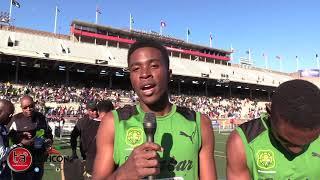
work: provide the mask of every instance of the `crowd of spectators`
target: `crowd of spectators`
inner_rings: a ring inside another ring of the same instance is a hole
[[[0,98],[5,99],[10,99],[12,102],[17,103],[20,97],[25,94],[31,95],[37,103],[37,106],[39,110],[45,113],[49,116],[81,116],[85,110],[84,104],[88,101],[99,101],[105,99],[110,99],[114,104],[116,108],[117,108],[126,104],[133,104],[138,101],[137,97],[133,91],[128,91],[116,89],[88,88],[83,87],[79,88],[71,86],[57,86],[49,84],[20,84],[0,83]],[[259,117],[261,113],[265,111],[263,106],[259,106],[257,101],[248,99],[214,97],[181,95],[171,95],[170,100],[179,106],[184,106],[208,115],[212,119],[251,119]]]
[[[248,99],[230,98],[224,98],[220,96],[215,97],[197,96],[173,95],[171,97],[171,101],[176,104],[180,106],[186,106],[189,108],[207,115],[212,119],[251,119],[259,117],[261,113],[265,111],[263,106],[259,106],[257,101],[253,101]]]

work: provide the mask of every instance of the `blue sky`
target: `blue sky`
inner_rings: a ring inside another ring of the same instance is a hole
[[[320,54],[320,12],[319,10],[320,4],[319,0],[226,0],[161,0],[156,1],[152,0],[133,0],[129,1],[123,0],[43,0],[16,0],[21,4],[21,8],[13,8],[12,15],[14,19],[14,25],[17,26],[53,32],[54,26],[54,18],[55,6],[58,5],[60,10],[58,21],[58,32],[65,34],[69,34],[69,25],[73,19],[91,22],[95,22],[95,12],[97,4],[103,13],[99,17],[99,24],[111,26],[119,28],[129,28],[129,14],[132,13],[135,22],[134,29],[159,31],[160,21],[162,19],[167,23],[163,33],[181,39],[186,39],[187,27],[191,32],[189,39],[192,42],[209,46],[209,33],[212,32],[213,36],[213,48],[230,49],[231,44],[235,50],[233,63],[237,63],[239,58],[247,56],[246,51],[250,49],[254,60],[255,66],[264,67],[264,62],[263,53],[268,56],[270,69],[279,70],[279,62],[274,56],[281,56],[284,72],[294,72],[296,69],[296,62],[295,57],[298,56],[299,60],[299,69],[308,69],[317,67],[315,55],[316,53]],[[10,0],[0,0],[0,11],[9,11],[9,4]]]

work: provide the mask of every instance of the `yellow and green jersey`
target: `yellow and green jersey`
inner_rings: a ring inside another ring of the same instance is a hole
[[[314,141],[302,152],[298,154],[293,154],[284,149],[273,136],[270,130],[270,123],[267,115],[264,117],[247,122],[241,125],[236,129],[241,138],[245,148],[247,163],[252,179],[257,180],[320,180],[320,137]]]
[[[164,152],[159,152],[160,160],[160,174],[155,178],[160,179],[164,179],[166,178],[178,180],[194,180],[198,179],[198,156],[201,145],[201,137],[200,114],[185,108],[173,105],[171,111],[165,116],[156,116],[157,127],[154,139],[155,142],[164,148]],[[145,114],[139,105],[134,106],[127,106],[113,111],[115,128],[114,151],[113,155],[115,164],[119,166],[125,163],[125,162],[135,147],[140,145],[146,141],[146,137],[143,128],[143,122]]]

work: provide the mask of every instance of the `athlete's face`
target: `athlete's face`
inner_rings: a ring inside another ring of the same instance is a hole
[[[168,69],[168,66],[161,56],[161,52],[158,49],[150,47],[144,47],[136,50],[132,53],[129,59],[128,65],[130,72],[130,77],[131,83],[141,102],[147,105],[152,105],[158,102],[163,95],[168,92],[168,88],[169,78],[171,74],[171,70]]]
[[[294,127],[288,123],[284,120],[279,120],[276,125],[272,126],[272,130],[273,134],[278,141],[282,144],[282,146],[288,150],[293,153],[299,153],[304,150],[305,147],[312,142],[318,138],[320,133],[320,129],[316,129],[312,130],[309,129],[299,128]]]

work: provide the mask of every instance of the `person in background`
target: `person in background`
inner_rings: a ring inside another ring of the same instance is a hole
[[[48,150],[50,149],[53,142],[52,130],[48,124],[44,115],[35,109],[35,104],[31,96],[26,95],[21,98],[20,101],[22,112],[14,115],[11,121],[8,125],[9,132],[9,136],[14,144],[22,144],[22,148],[23,147],[29,150],[33,158],[33,162],[31,166],[27,171],[21,172],[12,172],[13,180],[41,180],[44,172],[44,163],[48,156]],[[41,136],[37,137],[36,134],[41,134]],[[33,170],[37,167],[37,171]]]
[[[13,105],[10,101],[2,99],[0,101],[0,179],[3,180],[11,180],[11,171],[6,162],[7,158],[8,155],[10,150],[8,136],[7,138],[8,132],[5,126],[9,123],[13,115],[15,109]]]
[[[72,132],[71,131],[71,136],[70,140],[72,151],[72,159],[78,159],[77,152],[76,153],[77,145],[77,139],[80,135],[80,152],[83,160],[86,160],[86,153],[88,149],[88,145],[90,141],[88,134],[89,132],[85,130],[89,127],[87,125],[91,123],[91,121],[97,118],[98,116],[97,107],[96,102],[92,101],[91,101],[86,104],[86,115],[82,118],[78,120]]]
[[[88,137],[91,140],[87,141],[90,143],[86,146],[88,146],[88,150],[86,153],[86,159],[85,168],[84,179],[86,180],[90,180],[92,177],[93,165],[96,154],[96,136],[98,128],[100,124],[100,121],[104,118],[107,113],[115,109],[111,101],[109,100],[102,100],[97,104],[98,116],[99,114],[98,118],[92,120],[87,122],[85,131],[87,131]]]

